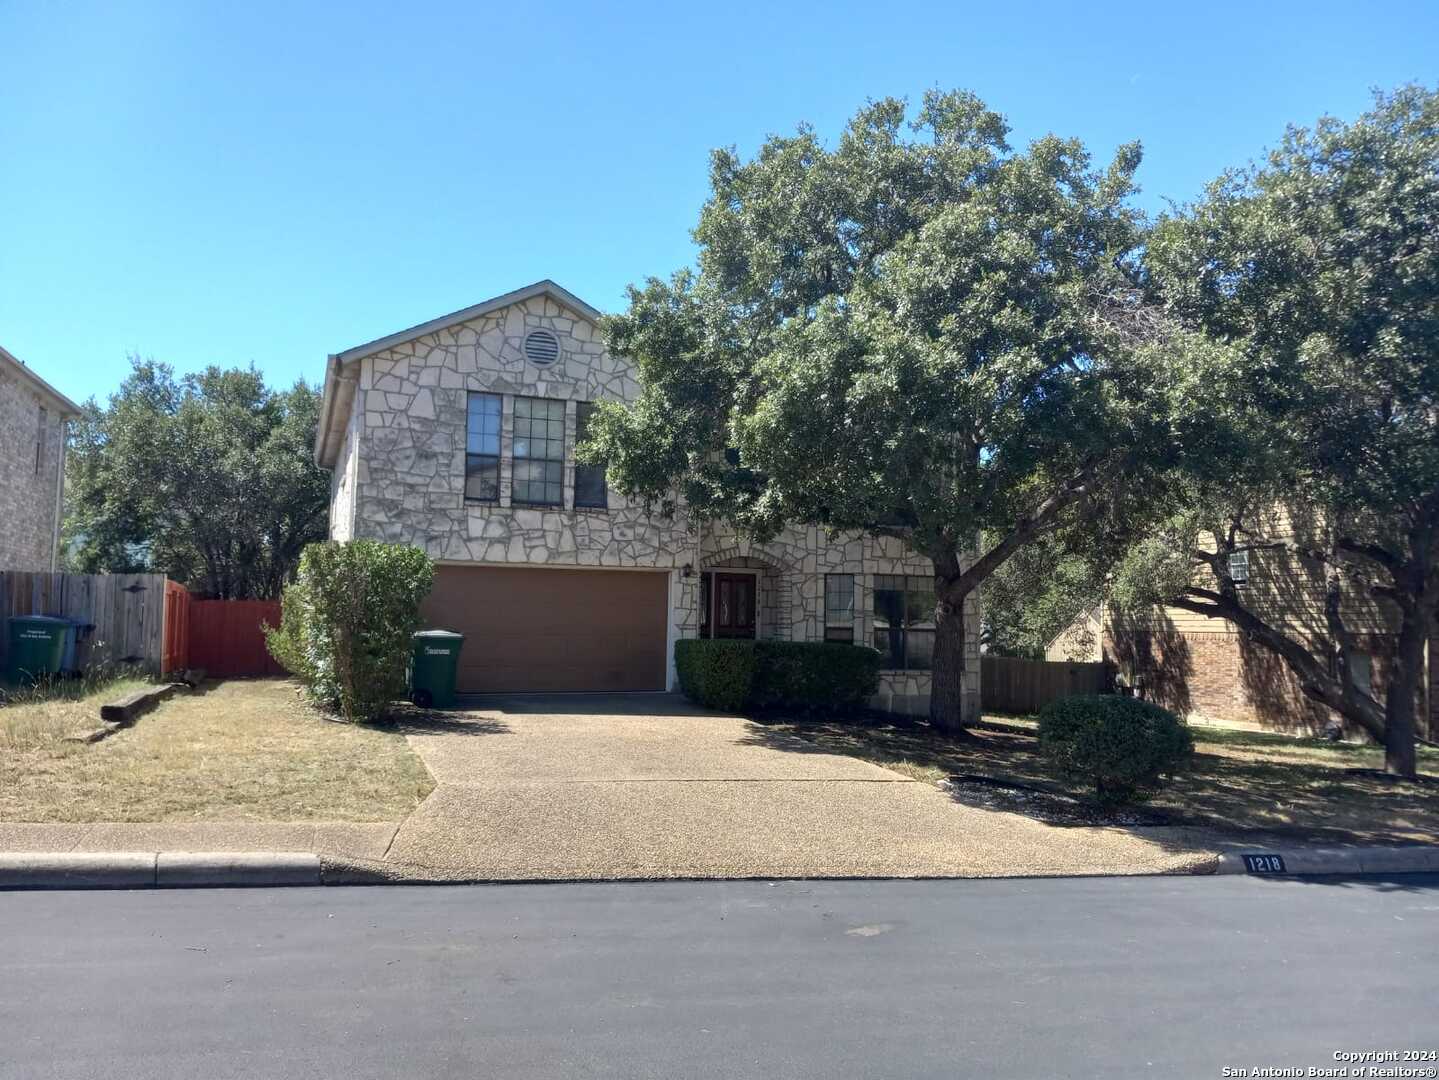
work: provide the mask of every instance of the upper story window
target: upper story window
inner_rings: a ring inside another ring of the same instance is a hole
[[[607,508],[606,467],[602,464],[588,465],[577,463],[575,473],[574,507],[595,508]],[[596,409],[595,403],[579,402],[577,408],[577,442],[583,442],[587,435],[591,419]]]
[[[932,666],[935,630],[935,597],[933,579],[920,576],[876,575],[873,595],[874,645],[883,654],[882,665],[888,669],[929,670]]]
[[[46,438],[48,423],[48,411],[43,405],[38,408],[36,447],[35,472],[38,476],[42,469],[44,453],[44,445]]]
[[[828,641],[854,642],[854,574],[826,574],[824,580],[824,639]]]
[[[1236,587],[1246,586],[1249,582],[1250,560],[1250,551],[1246,550],[1232,552],[1228,557],[1228,574]]]
[[[536,505],[563,506],[563,489],[565,429],[565,404],[564,400],[517,397],[514,402],[513,462],[513,502]]]
[[[473,392],[468,395],[467,439],[465,498],[470,501],[499,502],[499,470],[501,435],[502,396],[494,394]]]

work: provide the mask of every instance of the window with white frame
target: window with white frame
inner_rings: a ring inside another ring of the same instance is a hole
[[[1246,586],[1249,582],[1250,562],[1250,553],[1248,549],[1231,552],[1228,557],[1227,564],[1228,573],[1235,586],[1240,587]]]
[[[854,642],[854,574],[826,574],[824,578],[824,637],[825,641]]]

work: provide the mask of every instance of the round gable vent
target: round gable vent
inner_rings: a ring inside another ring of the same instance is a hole
[[[553,363],[559,358],[560,347],[558,337],[549,330],[539,329],[528,333],[523,342],[523,351],[527,360],[539,366],[547,366]]]

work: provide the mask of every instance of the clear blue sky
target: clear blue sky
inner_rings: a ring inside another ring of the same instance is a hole
[[[1372,88],[1437,77],[1439,3],[1050,3],[580,4],[157,2],[0,0],[0,342],[75,399],[111,392],[135,351],[184,369],[255,362],[276,385],[321,375],[325,355],[548,276],[607,311],[621,306],[626,284],[691,261],[690,229],[705,195],[708,150],[732,143],[744,151],[806,119],[830,137],[867,97],[920,95],[929,86],[971,88],[1009,118],[1020,142],[1049,131],[1083,138],[1098,157],[1133,137],[1144,142],[1143,205],[1190,198],[1221,168],[1246,161],[1277,140],[1287,123],[1361,113]]]

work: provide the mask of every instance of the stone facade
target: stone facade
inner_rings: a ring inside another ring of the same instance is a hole
[[[745,567],[759,574],[757,635],[782,640],[822,640],[825,573],[855,574],[855,642],[871,641],[873,574],[930,575],[929,563],[903,552],[897,542],[854,535],[832,537],[815,528],[792,530],[769,544],[755,545],[723,528],[692,523],[681,510],[673,519],[652,515],[611,490],[606,510],[574,507],[577,403],[603,400],[634,401],[641,390],[632,364],[607,352],[590,311],[556,287],[535,286],[501,306],[471,309],[474,313],[409,337],[343,353],[327,381],[326,396],[336,393],[340,377],[353,379],[353,402],[329,435],[322,429],[320,460],[334,471],[330,533],[334,539],[368,538],[415,544],[443,563],[665,570],[671,575],[671,638],[696,637],[700,630],[701,573],[718,567]],[[514,499],[515,402],[521,397],[564,401],[565,427],[562,506],[524,506]],[[501,396],[499,498],[488,503],[465,499],[468,396],[473,391]],[[909,713],[927,710],[928,674],[916,671],[886,674],[878,705]],[[971,648],[967,673],[974,688],[966,712],[976,718],[979,708],[978,610],[968,612]],[[525,355],[526,336],[538,330],[552,333],[560,348],[554,361],[538,365]]]
[[[67,421],[79,412],[73,404],[50,389],[9,354],[0,349],[0,570],[45,571],[54,570],[63,484],[63,473]]]
[[[908,551],[897,540],[858,533],[829,534],[817,527],[788,530],[767,544],[752,543],[723,526],[707,525],[700,532],[700,562],[701,570],[754,569],[759,573],[757,635],[778,640],[815,641],[824,640],[824,581],[827,574],[854,574],[854,642],[864,644],[874,642],[874,582],[876,575],[930,576],[933,572],[929,561]],[[884,671],[874,705],[887,711],[913,715],[928,714],[931,675],[925,671]],[[977,599],[966,604],[965,718],[973,720],[980,714],[980,616]]]

